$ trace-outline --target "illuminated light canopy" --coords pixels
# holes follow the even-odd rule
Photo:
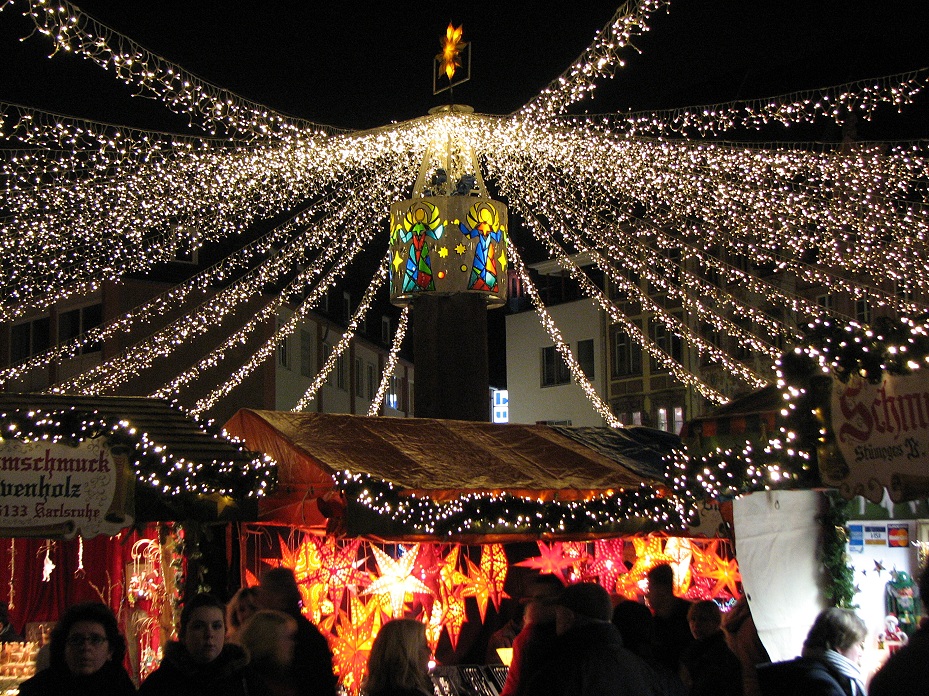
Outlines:
[[[221,326],[268,287],[284,286],[279,296],[265,298],[255,320],[233,330],[233,339],[152,391],[161,397],[182,399],[189,387],[220,365],[265,322],[277,320],[295,307],[294,322],[283,321],[244,364],[226,368],[229,379],[201,390],[209,396],[188,407],[204,414],[226,398],[267,358],[341,274],[353,272],[357,253],[386,229],[411,238],[389,258],[391,288],[413,295],[402,288],[415,232],[402,226],[410,207],[386,219],[393,204],[446,197],[474,176],[468,195],[488,181],[555,259],[586,253],[616,294],[610,297],[568,262],[564,268],[596,303],[674,379],[712,403],[725,403],[736,389],[777,383],[774,356],[784,343],[803,342],[804,324],[844,318],[791,290],[798,282],[840,294],[891,314],[919,316],[929,293],[929,213],[925,184],[929,155],[926,141],[834,144],[736,141],[739,132],[871,117],[881,109],[902,109],[925,98],[926,69],[762,99],[644,113],[568,115],[568,107],[592,95],[599,81],[614,75],[655,12],[671,5],[660,0],[624,3],[576,61],[519,111],[505,116],[480,115],[450,106],[422,118],[351,133],[281,114],[197,78],[66,3],[18,0],[6,8],[21,8],[54,50],[88,58],[137,91],[188,117],[192,132],[181,135],[79,119],[0,101],[0,134],[8,146],[0,156],[4,214],[0,222],[0,319],[17,323],[132,273],[143,273],[183,252],[242,238],[260,221],[287,219],[205,272],[96,328],[0,372],[0,381],[8,389],[34,371],[81,354],[83,348],[119,335],[126,350],[97,367],[54,386],[59,392],[111,394],[212,328]],[[652,321],[723,372],[725,384],[709,383],[695,369],[672,360],[623,312],[622,303],[640,305]],[[717,456],[727,460],[747,453],[757,465],[748,476],[762,486],[790,479],[789,471],[759,462],[763,453],[746,445]],[[472,216],[443,209],[438,216],[446,240],[455,225],[465,248],[462,222],[471,231],[493,219],[489,208]],[[435,283],[456,277],[457,244],[429,249]],[[750,365],[701,336],[700,325],[736,339],[759,359]],[[511,269],[526,282],[515,244],[509,253],[494,254],[498,283]],[[608,424],[619,422],[577,369],[571,373]],[[788,430],[760,449],[804,456]],[[705,484],[720,490],[739,487],[709,465]],[[157,316],[190,306],[166,331],[150,329]],[[570,367],[575,362],[560,337],[554,342]],[[515,222],[500,216],[501,244]],[[424,277],[414,252],[411,283]],[[539,310],[550,336],[559,336],[556,326]],[[346,330],[338,347],[343,352],[354,334]],[[909,353],[900,364],[922,364]]]

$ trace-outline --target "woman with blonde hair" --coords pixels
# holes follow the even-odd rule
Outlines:
[[[226,608],[226,628],[228,641],[238,642],[236,636],[242,626],[248,618],[258,611],[261,607],[258,596],[259,590],[257,586],[242,587],[233,595]]]
[[[428,672],[429,657],[431,652],[426,640],[424,623],[411,619],[394,619],[384,624],[376,637],[369,656],[366,676],[361,692],[366,696],[432,696],[434,691]]]
[[[247,619],[237,634],[237,640],[250,656],[250,667],[258,676],[260,684],[260,693],[270,696],[293,696],[297,691],[291,671],[294,656],[295,638],[297,627],[296,621],[288,615],[275,610],[259,610]]]

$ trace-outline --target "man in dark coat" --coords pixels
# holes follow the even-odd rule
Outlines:
[[[263,608],[277,610],[292,616],[297,622],[297,630],[292,668],[292,684],[296,689],[299,696],[336,696],[337,679],[334,673],[332,652],[325,638],[316,626],[303,615],[301,610],[302,600],[293,569],[280,567],[267,570],[262,574],[259,585],[259,601]]]
[[[929,688],[929,634],[929,624],[925,618],[921,626],[910,638],[906,646],[894,653],[872,679],[869,689],[870,696],[897,696],[920,693]],[[925,608],[929,611],[929,565],[923,572],[919,584],[920,594]]]
[[[690,696],[743,696],[741,665],[738,659],[729,648],[721,627],[722,615],[718,606],[712,599],[693,603],[689,611],[688,618],[692,634],[696,640],[682,653],[681,660],[685,681],[688,685]]]
[[[680,659],[684,650],[694,641],[687,618],[691,603],[675,595],[673,568],[668,564],[658,564],[649,570],[647,577],[648,581],[647,596],[648,604],[654,616],[654,639],[652,657],[676,674],[680,671]]]
[[[623,647],[618,629],[611,623],[612,603],[605,589],[594,583],[580,583],[566,587],[557,603],[556,627],[558,638],[549,654],[545,668],[530,681],[527,693],[537,696],[603,696],[609,694],[621,694],[625,696],[655,696],[661,693],[655,673],[642,659]]]

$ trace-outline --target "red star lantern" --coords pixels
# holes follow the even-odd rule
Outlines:
[[[594,557],[587,562],[585,569],[586,575],[596,577],[598,582],[609,591],[613,592],[616,588],[619,577],[627,572],[623,557],[624,543],[622,539],[603,539],[594,542]]]
[[[529,558],[514,565],[532,568],[537,570],[542,574],[552,574],[559,578],[565,585],[569,583],[563,571],[573,568],[577,559],[565,556],[562,542],[555,542],[550,546],[544,542],[539,541],[537,544],[540,552],[540,556]]]

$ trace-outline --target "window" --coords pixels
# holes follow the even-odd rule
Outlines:
[[[390,345],[392,341],[391,323],[390,318],[386,316],[382,316],[381,321],[381,342],[386,345]]]
[[[676,434],[681,432],[684,424],[684,408],[676,405],[673,410],[672,432]]]
[[[10,340],[10,360],[13,364],[23,361],[31,356],[44,352],[51,347],[51,325],[49,317],[42,317],[35,320],[14,325],[11,329]]]
[[[666,431],[669,429],[668,410],[666,407],[659,407],[657,410],[657,428],[660,430]]]
[[[541,349],[541,386],[552,386],[570,383],[570,372],[567,366],[554,346]]]
[[[60,313],[58,320],[58,344],[66,343],[86,332],[99,326],[102,322],[102,303],[92,305]],[[82,347],[82,353],[98,352],[101,348],[100,342],[91,342]]]
[[[869,324],[872,319],[871,307],[867,299],[860,299],[855,301],[855,316],[857,321],[863,324]]]
[[[355,396],[358,398],[365,398],[365,379],[364,364],[361,358],[356,358],[354,362],[355,366],[354,382],[355,386]]]
[[[832,309],[833,304],[832,300],[832,296],[829,292],[825,294],[819,295],[816,298],[816,303],[820,306],[828,310]]]
[[[325,365],[333,351],[333,347],[331,344],[324,342],[322,346],[322,364]],[[335,371],[333,368],[328,374],[326,378],[326,384],[330,386],[335,386],[335,377],[334,373]]]
[[[347,324],[350,320],[352,315],[352,309],[351,296],[349,292],[343,292],[343,296],[342,309],[344,319]]]
[[[278,347],[278,361],[280,366],[286,368],[290,369],[290,357],[288,348],[289,336],[284,335],[280,340]],[[279,330],[283,324],[279,323]]]
[[[641,346],[636,342],[621,328],[617,328],[614,338],[613,365],[613,377],[620,377],[630,375],[637,375],[642,372],[641,357]]]
[[[377,385],[375,365],[368,363],[366,366],[367,388],[366,397],[369,401],[373,400],[376,393]]]
[[[387,406],[394,409],[400,409],[400,394],[402,386],[400,376],[392,375],[389,380],[389,384],[385,398]]]
[[[343,351],[337,358],[335,367],[336,383],[337,388],[344,391],[348,389],[347,362],[345,353]]]
[[[313,340],[312,334],[309,331],[301,330],[300,335],[300,374],[305,377],[313,377],[313,372],[312,356]]]
[[[680,362],[683,355],[681,338],[670,331],[667,326],[656,319],[653,318],[650,323],[651,335],[652,341],[673,360]],[[655,371],[664,369],[657,360],[652,359],[652,367]]]
[[[577,356],[578,363],[588,380],[595,380],[595,374],[594,341],[592,339],[578,341]]]

